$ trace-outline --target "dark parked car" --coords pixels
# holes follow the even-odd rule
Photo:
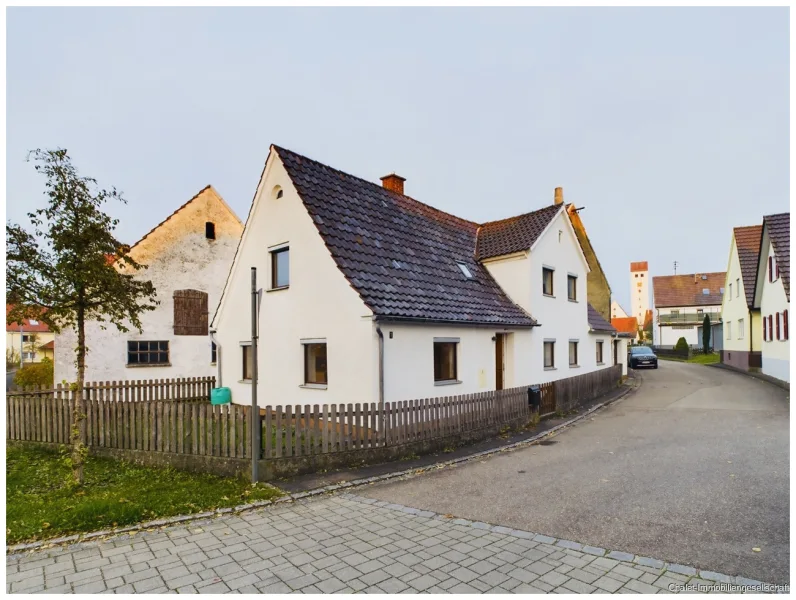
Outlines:
[[[634,369],[642,367],[651,367],[657,369],[658,367],[658,359],[652,350],[652,349],[646,346],[632,346],[629,351],[629,366]]]

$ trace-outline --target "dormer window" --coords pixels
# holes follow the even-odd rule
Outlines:
[[[206,222],[206,230],[205,228],[206,239],[212,240],[216,240],[215,228],[215,224],[212,222]]]
[[[470,271],[467,266],[463,263],[457,263],[458,266],[461,271],[466,279],[472,279],[473,277],[472,273]]]

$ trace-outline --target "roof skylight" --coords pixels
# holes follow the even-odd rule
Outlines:
[[[470,271],[467,266],[463,263],[457,263],[457,264],[459,268],[467,279],[472,279],[473,277],[472,273]]]

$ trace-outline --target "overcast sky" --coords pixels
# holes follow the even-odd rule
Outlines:
[[[763,215],[789,210],[789,68],[788,9],[293,9],[92,9],[7,8],[7,217],[18,223],[43,202],[43,182],[24,159],[28,149],[65,146],[82,173],[123,191],[130,204],[109,208],[121,220],[118,237],[131,244],[207,184],[212,184],[244,220],[271,143],[276,143],[371,181],[393,171],[407,178],[406,193],[443,210],[477,222],[508,217],[552,203],[554,187],[563,186],[565,200],[587,208],[581,215],[617,300],[627,305],[630,261],[648,260],[652,275],[671,274],[674,259],[680,273],[726,270],[732,226],[759,224]]]

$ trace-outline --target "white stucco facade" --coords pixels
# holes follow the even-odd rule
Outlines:
[[[747,302],[739,257],[734,233],[731,239],[730,255],[728,262],[727,273],[724,286],[725,292],[721,309],[723,325],[723,338],[722,347],[724,351],[735,352],[741,352],[760,351],[762,342],[762,326],[759,311],[751,310]]]
[[[128,333],[119,332],[112,324],[103,330],[100,323],[92,320],[86,324],[87,355],[86,360],[86,381],[109,381],[212,376],[216,370],[211,358],[211,341],[209,335],[174,335],[174,290],[198,290],[208,294],[208,308],[211,313],[217,304],[243,227],[240,221],[213,188],[209,186],[148,234],[131,249],[130,254],[137,262],[148,266],[136,276],[151,281],[155,287],[159,307],[141,316],[142,332],[131,327]],[[68,328],[57,335],[55,343],[55,382],[72,381],[76,378],[75,356],[76,332]],[[169,346],[169,364],[154,366],[128,365],[127,341],[167,341]],[[214,223],[215,239],[207,239],[206,223]]]
[[[774,255],[774,250],[766,229],[764,227],[757,281],[756,305],[759,301],[760,313],[763,321],[771,315],[772,331],[761,344],[762,354],[762,373],[789,383],[790,378],[789,367],[789,340],[785,336],[785,328],[784,321],[786,317],[783,313],[787,310],[787,316],[789,321],[789,303],[781,278],[774,275],[773,281],[769,281],[768,264],[768,257]],[[780,339],[777,339],[776,324],[778,312],[780,321]]]
[[[649,272],[646,261],[645,262],[631,263],[631,268],[629,276],[630,280],[630,312],[629,316],[635,316],[640,326],[643,326],[646,314],[650,307],[650,283]]]
[[[611,318],[626,318],[629,316],[626,312],[618,302],[614,300],[611,304]]]
[[[703,305],[701,306],[677,306],[654,309],[653,334],[653,345],[658,346],[675,346],[680,337],[684,337],[690,346],[701,347],[703,341],[699,338],[698,325],[702,324],[703,315],[708,312],[712,323],[718,322],[721,314],[721,305]],[[698,320],[691,324],[668,325],[659,321],[661,317],[665,318],[673,313],[696,315]]]
[[[383,336],[383,397],[386,402],[465,394],[496,389],[498,365],[495,344],[503,343],[503,387],[508,388],[576,376],[613,365],[612,335],[589,332],[586,281],[588,266],[564,207],[529,251],[484,261],[484,265],[513,301],[532,315],[541,325],[533,328],[403,322],[375,317],[336,264],[276,152],[271,152],[259,183],[223,297],[211,325],[219,345],[221,384],[231,389],[234,403],[246,404],[251,401],[251,381],[244,379],[244,346],[251,343],[251,267],[257,268],[258,288],[262,289],[258,318],[258,405],[379,403],[379,329]],[[456,381],[441,383],[434,381],[434,342],[442,339],[456,343]],[[327,384],[306,386],[304,346],[308,342],[326,344]],[[289,247],[289,285],[272,291],[271,251]],[[555,369],[544,368],[544,340],[555,339]],[[554,295],[543,295],[542,266],[554,269]],[[577,301],[567,298],[567,274],[577,276]],[[569,341],[579,342],[578,365],[569,366]],[[603,362],[597,365],[596,342],[603,341]],[[620,362],[625,363],[625,350],[623,345],[617,354]]]

